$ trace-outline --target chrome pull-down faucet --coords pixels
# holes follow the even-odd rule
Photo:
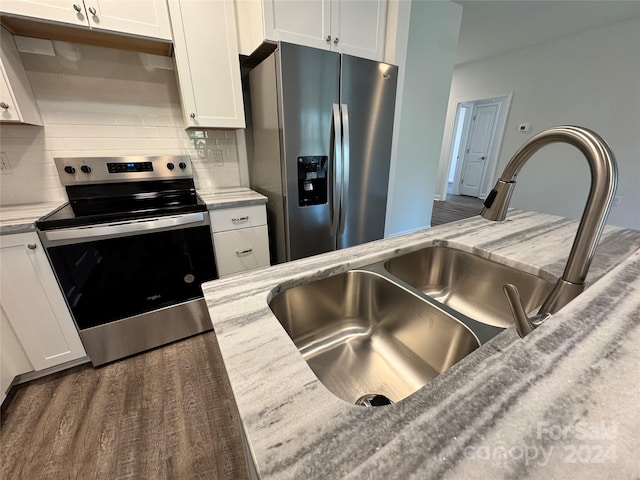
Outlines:
[[[587,200],[563,274],[543,303],[536,316],[529,318],[524,310],[517,288],[509,283],[503,288],[514,316],[519,335],[523,338],[547,318],[559,310],[583,291],[585,279],[612,203],[617,184],[617,164],[612,151],[605,141],[596,133],[588,129],[575,126],[557,126],[539,133],[526,142],[513,156],[493,189],[487,197],[481,215],[488,220],[501,221],[505,219],[510,199],[514,189],[516,176],[530,157],[545,145],[556,143],[565,143],[575,146],[587,159],[591,174],[591,185]]]

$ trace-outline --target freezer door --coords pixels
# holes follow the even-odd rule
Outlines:
[[[340,55],[335,53],[281,42],[279,58],[280,62],[279,91],[281,98],[281,116],[283,151],[285,170],[285,183],[288,236],[288,261],[336,249],[335,238],[331,233],[331,178],[333,171],[331,145],[332,111],[333,105],[339,103]]]
[[[398,69],[394,66],[347,55],[342,55],[341,86],[341,104],[347,105],[347,109],[343,109],[343,121],[347,124],[345,129],[348,133],[343,142],[348,151],[343,154],[348,160],[348,170],[344,175],[349,179],[342,205],[342,229],[337,239],[337,248],[343,248],[382,238],[384,231],[393,126]]]

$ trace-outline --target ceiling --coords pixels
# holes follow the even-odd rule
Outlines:
[[[564,36],[634,18],[640,16],[640,0],[503,0],[499,1],[471,0],[453,0],[463,6],[462,22],[457,53],[457,64],[474,60],[491,55],[521,48]]]

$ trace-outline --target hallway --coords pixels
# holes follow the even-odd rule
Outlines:
[[[447,194],[446,201],[434,201],[431,223],[431,227],[471,217],[480,214],[483,206],[483,200],[476,197],[472,197],[468,196]]]

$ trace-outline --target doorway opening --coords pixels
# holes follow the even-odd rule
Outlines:
[[[447,161],[445,181],[440,187],[440,195],[436,196],[444,200],[450,195],[460,195],[482,199],[486,198],[494,179],[500,147],[502,142],[511,95],[505,96],[461,101],[457,102],[455,119],[453,125],[449,127],[451,140],[448,154],[442,159]]]

